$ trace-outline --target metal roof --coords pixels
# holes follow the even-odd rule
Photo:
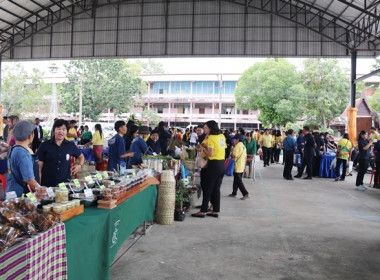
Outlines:
[[[379,31],[380,7],[380,0],[201,0],[46,0],[0,0],[0,55],[6,60],[63,59],[101,57],[153,57],[186,56],[218,56],[329,57],[346,57],[351,51],[358,50],[358,56],[375,57],[380,51],[380,35]]]

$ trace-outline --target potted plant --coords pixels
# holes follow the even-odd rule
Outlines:
[[[189,202],[189,193],[187,188],[182,184],[178,184],[176,192],[176,204],[177,206],[175,210],[175,220],[178,221],[183,221],[185,218],[185,210],[183,206],[184,201],[185,203]]]

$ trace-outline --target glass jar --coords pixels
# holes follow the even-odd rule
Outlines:
[[[80,200],[79,199],[75,199],[71,201],[74,203],[74,207],[79,207],[80,205]]]
[[[58,203],[64,203],[68,201],[68,199],[69,191],[67,190],[57,189],[55,195],[56,195],[55,200]]]
[[[43,210],[43,212],[50,212],[53,208],[54,207],[50,204],[48,205],[44,205],[42,206]]]
[[[64,207],[61,205],[57,205],[59,204],[53,206],[53,211],[56,213],[60,213],[64,212]]]

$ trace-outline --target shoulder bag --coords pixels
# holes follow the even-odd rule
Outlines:
[[[198,153],[196,161],[196,166],[197,168],[201,168],[202,169],[207,167],[208,161],[208,157],[206,151],[205,153],[206,157],[204,159],[202,156],[202,152],[204,152],[204,148],[202,146],[202,150],[199,152]]]

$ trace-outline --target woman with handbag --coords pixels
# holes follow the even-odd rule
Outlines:
[[[206,134],[206,139],[202,143],[202,147],[207,146],[205,152],[208,158],[208,163],[206,168],[202,169],[201,174],[201,186],[203,193],[203,197],[201,209],[199,212],[192,214],[193,217],[204,218],[206,212],[208,212],[209,202],[214,206],[211,213],[207,213],[207,216],[218,217],[220,210],[220,189],[223,179],[225,171],[225,165],[224,167],[225,157],[226,141],[225,137],[221,132],[216,122],[212,120],[205,123],[204,130]],[[204,145],[206,140],[207,145]]]
[[[244,146],[246,147],[247,153],[247,158],[246,165],[248,168],[248,175],[245,171],[244,177],[246,177],[251,178],[253,167],[254,158],[257,151],[257,145],[255,140],[252,136],[252,133],[248,132],[247,134],[246,132],[245,138],[243,141]]]
[[[242,200],[248,199],[250,196],[244,185],[243,180],[242,182],[242,177],[245,167],[247,156],[247,150],[244,145],[243,142],[243,135],[239,134],[238,134],[234,136],[234,147],[232,152],[232,156],[233,160],[235,160],[234,172],[233,174],[234,178],[233,183],[233,190],[229,197],[236,197],[237,195],[238,188],[241,192],[243,196],[241,199]]]

